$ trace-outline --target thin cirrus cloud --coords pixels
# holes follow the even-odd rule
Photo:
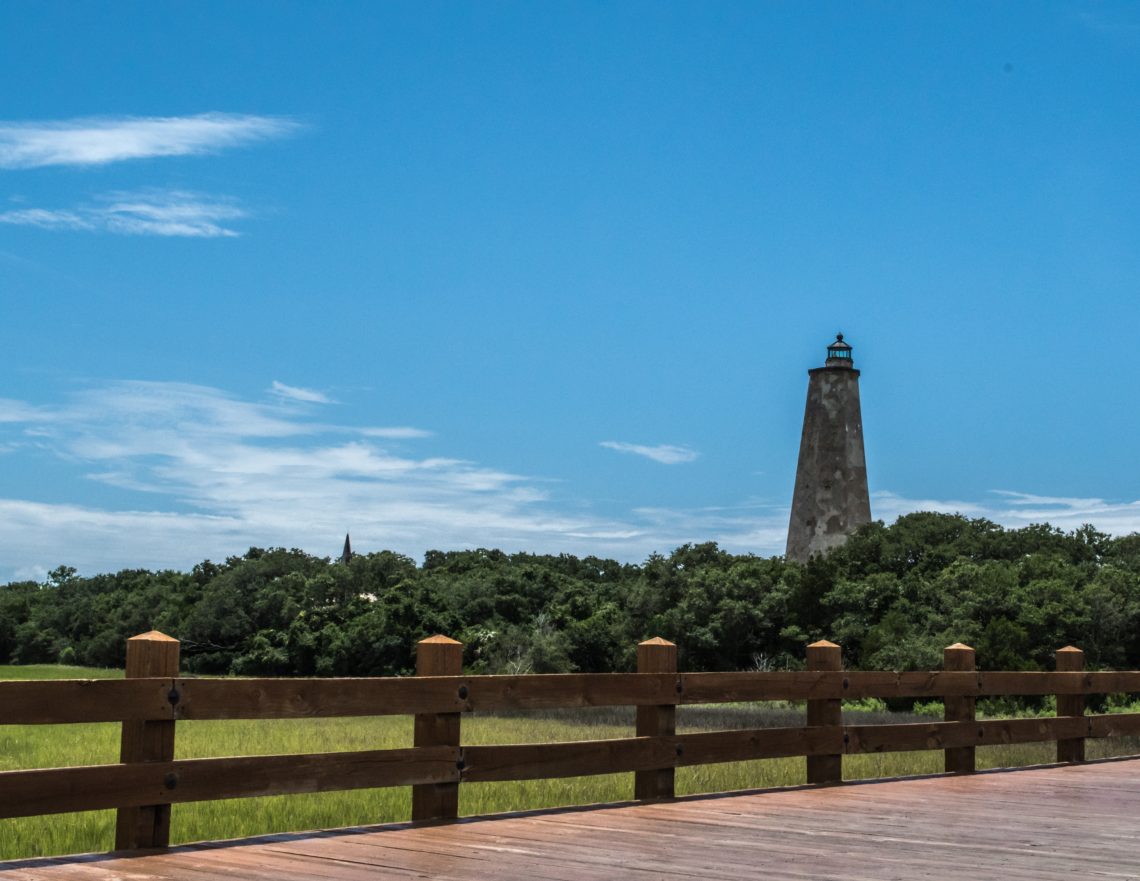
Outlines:
[[[268,404],[244,401],[217,389],[176,383],[126,382],[83,391],[61,406],[35,406],[19,401],[0,401],[0,442],[31,463],[49,454],[81,470],[83,482],[134,493],[131,511],[24,499],[0,499],[0,559],[15,572],[34,573],[67,560],[86,571],[106,571],[127,566],[180,567],[241,552],[251,545],[300,547],[317,551],[342,543],[346,530],[367,546],[422,553],[427,547],[498,546],[521,548],[560,543],[557,536],[628,533],[626,525],[550,511],[543,504],[547,493],[525,477],[454,458],[418,455],[405,446],[428,434],[415,428],[349,427],[312,422],[296,398],[279,396]]]
[[[0,169],[18,170],[54,166],[97,166],[130,160],[203,154],[288,135],[301,128],[299,123],[284,117],[209,113],[183,117],[106,117],[53,121],[0,123]],[[79,230],[120,234],[206,238],[233,237],[240,235],[229,223],[248,215],[233,199],[181,190],[148,189],[135,192],[112,192],[97,197],[90,203],[59,209],[36,207],[15,209],[0,213],[0,223],[52,230]]]
[[[185,117],[103,117],[53,121],[0,123],[0,168],[23,169],[57,165],[82,166],[158,157],[201,154],[288,135],[301,128],[297,122],[284,117],[208,113]]]
[[[0,449],[9,468],[35,470],[50,461],[50,501],[33,498],[0,498],[0,578],[43,578],[54,566],[73,565],[86,575],[128,568],[187,568],[204,559],[221,559],[254,546],[299,547],[322,555],[338,553],[348,530],[361,551],[388,549],[418,557],[427,549],[491,548],[601,556],[633,563],[688,543],[715,541],[728,551],[768,556],[783,553],[789,513],[785,500],[758,500],[707,508],[636,508],[605,515],[573,498],[560,503],[548,495],[549,482],[464,460],[417,453],[416,442],[430,433],[417,428],[374,426],[364,428],[322,423],[312,417],[314,403],[280,391],[310,391],[278,383],[266,402],[248,401],[214,388],[178,383],[122,382],[86,389],[59,406],[0,399]],[[1117,536],[1140,529],[1140,502],[1045,497],[1007,491],[973,502],[910,499],[882,491],[872,497],[873,515],[888,522],[913,510],[935,510],[987,518],[1008,527],[1048,522],[1069,531],[1088,521]]]
[[[314,390],[289,386],[274,380],[269,391],[279,397],[303,402],[320,403],[332,403],[331,399],[322,393]]]
[[[155,189],[138,192],[113,192],[100,197],[96,202],[67,210],[21,209],[0,213],[0,223],[35,227],[52,230],[86,230],[128,235],[149,235],[209,238],[238,236],[239,232],[221,224],[247,216],[247,212],[237,206],[232,199],[213,197],[188,191]]]
[[[1118,536],[1140,531],[1140,501],[1131,502],[1098,498],[1050,497],[1005,490],[990,490],[992,498],[970,501],[923,499],[909,499],[887,491],[874,492],[871,497],[873,517],[891,523],[900,516],[916,511],[931,511],[945,513],[957,513],[970,518],[985,518],[1012,530],[1032,525],[1046,523],[1069,532],[1090,523],[1100,530]]]
[[[132,500],[118,509],[64,500],[0,498],[0,578],[41,578],[58,564],[74,565],[85,573],[126,568],[188,568],[205,558],[220,559],[253,546],[299,547],[322,554],[340,550],[347,530],[361,549],[389,549],[419,557],[428,548],[494,547],[514,551],[565,552],[633,560],[689,542],[714,540],[733,550],[774,550],[787,513],[770,505],[689,511],[633,510],[612,517],[551,502],[546,481],[452,457],[415,455],[414,443],[429,433],[415,428],[337,426],[312,421],[310,405],[287,391],[310,391],[277,382],[267,403],[248,402],[217,389],[178,383],[122,382],[82,391],[64,405],[50,406],[0,399],[0,440],[7,462],[30,464],[53,456],[70,471],[78,466],[82,485],[115,489],[108,497]],[[74,493],[92,498],[91,490],[74,486]]]
[[[275,380],[268,391],[280,399],[307,403],[332,404],[336,402],[323,393],[315,390],[290,386]],[[430,437],[432,433],[428,431],[405,426],[403,427],[363,427],[352,430],[364,437],[371,437],[395,439],[413,439]],[[4,410],[0,409],[0,419]]]
[[[601,446],[623,452],[627,452],[646,457],[663,464],[680,464],[690,462],[698,458],[699,453],[688,448],[668,445],[646,446],[622,442],[610,441],[600,442]]]

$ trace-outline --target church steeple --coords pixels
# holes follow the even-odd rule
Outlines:
[[[346,532],[346,538],[343,551],[341,556],[338,561],[345,564],[349,563],[353,555],[351,548],[349,535]]]

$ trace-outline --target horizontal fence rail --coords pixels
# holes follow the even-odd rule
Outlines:
[[[1084,695],[1140,692],[1140,672],[939,672],[927,673],[833,672],[637,674],[568,674],[337,679],[187,679],[0,681],[0,724],[53,724],[101,722],[318,718],[626,706],[681,705],[825,699],[985,697],[1000,696]]]
[[[176,803],[412,785],[420,783],[459,782],[459,748],[437,747],[334,753],[216,758],[4,772],[0,777],[0,818],[151,805],[157,802]]]
[[[123,750],[120,764],[0,772],[0,818],[118,808],[117,849],[167,845],[170,805],[187,802],[412,785],[414,820],[456,817],[459,783],[525,780],[633,772],[637,798],[672,797],[674,768],[717,763],[806,756],[810,783],[841,780],[842,755],[944,749],[947,770],[971,774],[977,746],[1057,741],[1059,761],[1083,761],[1085,739],[1140,735],[1140,714],[1084,715],[1085,695],[1140,692],[1140,672],[1083,672],[1083,654],[1071,647],[1057,652],[1059,672],[977,672],[971,648],[959,645],[946,649],[946,671],[897,673],[841,671],[838,647],[824,641],[809,648],[809,671],[777,673],[676,673],[676,646],[659,639],[639,645],[639,673],[461,676],[462,645],[440,636],[418,644],[417,677],[342,679],[194,679],[177,676],[177,642],[154,632],[128,641],[127,680],[0,681],[0,725],[24,725],[123,722]],[[392,750],[175,760],[174,723],[186,720],[291,719],[412,714],[415,718],[415,747]],[[459,735],[462,713],[591,707],[636,706],[638,737],[562,743],[463,746]],[[808,726],[675,734],[676,705],[777,701],[808,701]],[[913,724],[841,725],[840,701],[863,698],[944,698],[947,721]],[[975,720],[976,697],[1058,695],[1057,717]]]
[[[1140,713],[1096,716],[885,725],[772,728],[559,743],[414,748],[331,753],[193,759],[178,761],[13,771],[0,773],[0,819],[147,805],[159,800],[176,803],[386,787],[465,782],[498,782],[585,776],[787,757],[861,754],[1044,742],[1074,738],[1140,735]]]

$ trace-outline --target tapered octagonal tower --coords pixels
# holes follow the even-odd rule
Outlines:
[[[859,371],[853,368],[852,349],[840,334],[829,348],[825,367],[810,370],[807,398],[785,559],[806,563],[812,554],[822,554],[843,543],[856,527],[871,520],[859,397]]]

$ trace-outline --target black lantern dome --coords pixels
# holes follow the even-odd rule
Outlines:
[[[825,366],[830,367],[853,368],[852,347],[843,341],[843,336],[841,333],[837,335],[836,341],[829,345],[827,350],[828,354]]]

